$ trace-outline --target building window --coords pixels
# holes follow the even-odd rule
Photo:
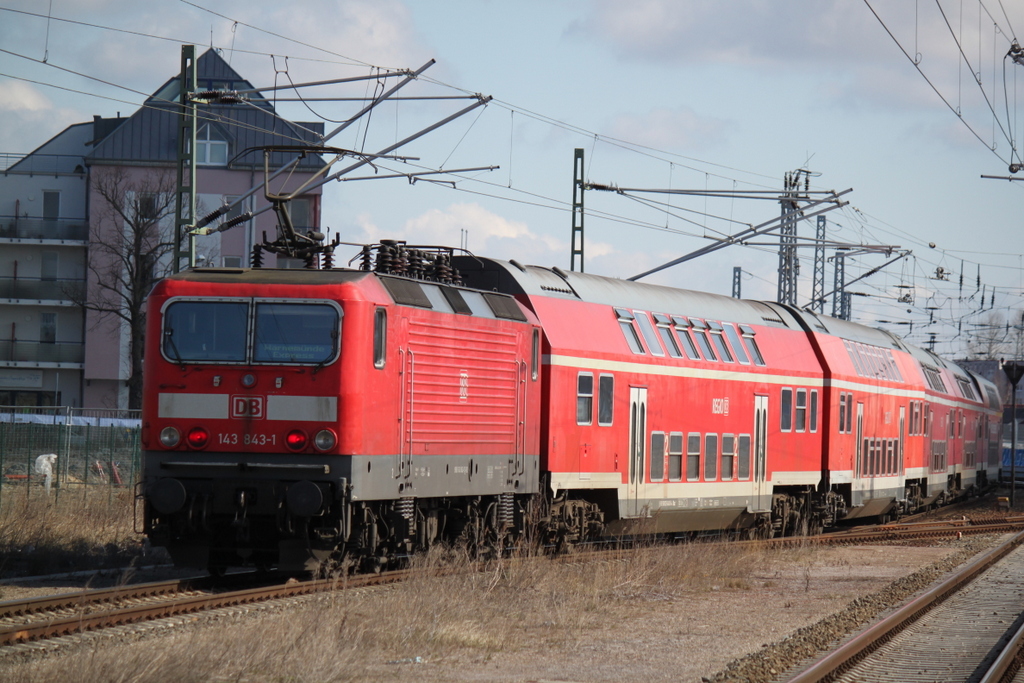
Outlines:
[[[582,425],[587,425],[592,424],[594,384],[594,379],[592,373],[579,373],[577,383],[577,424]]]
[[[599,380],[598,424],[602,426],[608,426],[612,424],[613,419],[614,379],[613,375],[600,375]]]
[[[226,140],[211,124],[204,124],[197,132],[197,139],[195,160],[197,165],[223,166],[227,165],[228,155],[228,144]]]
[[[57,314],[53,312],[40,312],[40,325],[39,342],[46,344],[54,344],[56,340]]]

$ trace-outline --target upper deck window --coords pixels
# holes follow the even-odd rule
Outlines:
[[[615,313],[621,329],[629,347],[634,354],[645,354],[645,350],[641,344],[638,334],[634,325],[634,316],[629,310],[625,309],[615,308]]]

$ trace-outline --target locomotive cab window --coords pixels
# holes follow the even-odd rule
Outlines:
[[[338,345],[339,313],[334,307],[326,304],[284,303],[266,303],[256,302],[255,313],[253,360],[258,363],[326,363],[336,355]]]
[[[377,308],[375,312],[374,321],[373,353],[374,359],[374,368],[384,368],[386,357],[387,317],[387,311],[383,308]]]
[[[172,301],[166,308],[163,317],[163,341],[162,346],[164,357],[173,362],[246,362],[248,301]]]

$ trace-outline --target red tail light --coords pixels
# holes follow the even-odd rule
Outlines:
[[[299,451],[304,449],[308,442],[308,436],[302,430],[292,430],[285,436],[285,443],[288,448],[293,451]]]
[[[188,433],[186,438],[189,446],[194,449],[200,449],[205,448],[209,440],[209,433],[204,427],[193,427]]]

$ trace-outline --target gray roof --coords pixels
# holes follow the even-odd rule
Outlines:
[[[263,152],[259,148],[274,145],[315,145],[320,141],[323,131],[323,122],[295,124],[276,117],[271,103],[255,94],[248,103],[232,104],[198,105],[199,128],[211,124],[229,143],[229,168],[263,168]],[[178,112],[178,79],[175,75],[149,98],[143,106],[101,141],[87,158],[89,164],[154,163],[174,164],[177,160]],[[197,78],[199,90],[227,89],[232,90],[252,89],[252,85],[233,70],[213,48],[203,53],[197,61]],[[297,167],[302,170],[320,169],[322,161],[318,155],[308,155]],[[296,157],[294,153],[274,152],[271,157],[271,167],[278,167]]]

